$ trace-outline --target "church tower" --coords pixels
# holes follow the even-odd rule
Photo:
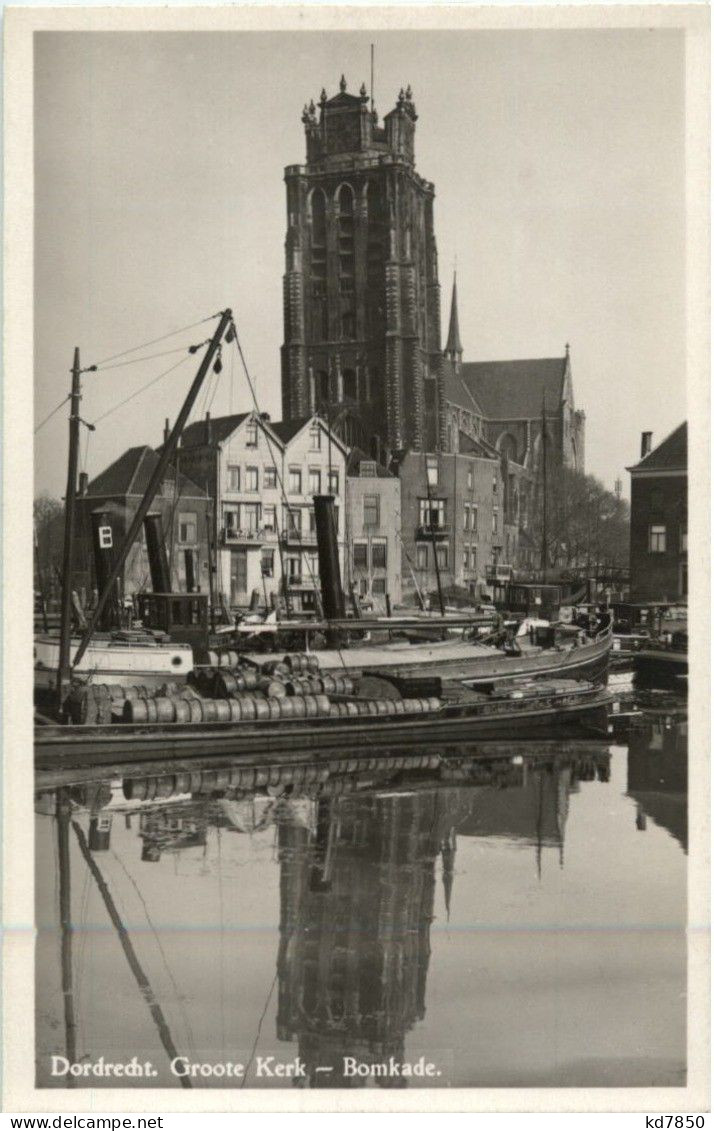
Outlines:
[[[311,101],[302,114],[306,138],[306,163],[286,167],[287,205],[286,265],[284,279],[284,344],[282,348],[283,419],[297,419],[316,411],[328,418],[348,443],[361,445],[379,459],[407,447],[434,450],[437,442],[438,390],[441,358],[440,299],[433,213],[434,185],[419,176],[415,168],[414,139],[417,116],[410,88],[403,90],[381,126],[363,85],[358,95],[349,93],[343,75],[338,93],[329,99],[323,89],[317,108]]]

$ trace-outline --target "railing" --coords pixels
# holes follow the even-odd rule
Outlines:
[[[416,540],[430,540],[434,538],[438,540],[450,537],[451,533],[451,524],[421,524],[417,526],[416,535]]]
[[[280,532],[280,540],[283,545],[317,545],[317,535],[316,531],[306,531],[298,530],[294,529],[286,529]]]
[[[261,528],[255,529],[242,529],[230,527],[223,527],[223,539],[224,543],[229,544],[255,543],[263,541],[268,533]]]

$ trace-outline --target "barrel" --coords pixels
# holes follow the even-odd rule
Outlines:
[[[175,713],[174,718],[175,722],[180,723],[186,723],[191,721],[191,709],[189,701],[184,699],[180,699],[175,702],[174,709]]]
[[[178,794],[190,793],[191,774],[187,772],[180,772],[175,775],[175,789]]]
[[[254,701],[255,716],[257,720],[270,720],[270,710],[266,699],[259,699],[257,697]]]
[[[283,717],[282,705],[292,701],[285,698],[274,698],[272,697],[266,701],[269,709],[269,716],[271,720],[276,720]]]

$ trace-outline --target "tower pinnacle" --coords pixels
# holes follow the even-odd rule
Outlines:
[[[462,359],[462,355],[463,351],[460,338],[458,312],[456,270],[454,272],[450,317],[448,333],[444,354],[453,362],[460,364]]]

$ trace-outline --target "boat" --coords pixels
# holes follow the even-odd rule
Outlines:
[[[35,731],[35,756],[37,769],[55,765],[171,758],[188,754],[224,753],[232,755],[325,749],[339,750],[351,743],[371,748],[379,744],[397,745],[494,738],[543,732],[560,734],[607,734],[607,710],[612,698],[607,689],[582,681],[569,680],[497,682],[487,689],[475,690],[457,681],[426,681],[437,694],[403,696],[391,680],[368,677],[352,694],[298,694],[285,698],[243,695],[218,701],[177,696],[125,701],[122,723],[96,724],[40,724]],[[413,680],[409,691],[418,690]],[[171,718],[194,721],[166,721]]]
[[[79,663],[72,666],[75,678],[85,678],[94,682],[127,686],[138,684],[157,686],[169,680],[185,679],[194,667],[193,651],[190,644],[160,640],[148,633],[118,632],[99,636],[92,640]],[[35,687],[37,691],[52,694],[56,686],[59,664],[60,642],[58,637],[41,634],[34,639]],[[70,642],[70,661],[73,662],[80,643],[80,637],[71,637]]]
[[[637,652],[633,658],[634,682],[636,687],[651,688],[686,692],[688,681],[688,638],[686,632],[677,632],[665,639],[652,640],[648,645]]]

